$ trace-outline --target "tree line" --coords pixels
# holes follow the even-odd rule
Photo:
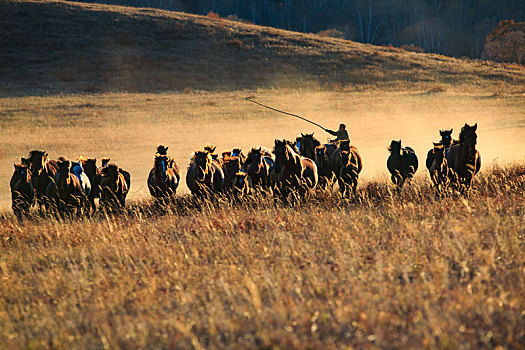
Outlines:
[[[525,21],[525,1],[520,0],[339,0],[84,0],[84,2],[98,2],[140,7],[149,7],[205,15],[212,12],[220,16],[247,21],[255,24],[309,33],[317,33],[322,32],[358,42],[392,46],[415,45],[424,51],[458,57],[480,58],[483,52],[486,36],[495,28],[499,21],[506,19],[518,22]]]

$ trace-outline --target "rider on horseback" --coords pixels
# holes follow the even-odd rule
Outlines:
[[[339,127],[338,131],[334,131],[327,129],[325,129],[325,131],[334,136],[336,136],[336,139],[330,140],[331,143],[337,143],[338,141],[345,140],[349,140],[349,135],[346,129],[346,128],[345,124],[340,124]]]

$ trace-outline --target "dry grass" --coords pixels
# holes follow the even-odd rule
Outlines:
[[[525,70],[522,66],[459,60],[438,55],[409,52],[402,49],[365,45],[345,40],[312,34],[304,34],[253,25],[217,18],[211,13],[207,16],[197,16],[174,12],[62,1],[7,0],[0,3],[0,28],[3,28],[0,43],[2,73],[0,77],[0,95],[16,95],[51,94],[89,92],[125,92],[182,91],[188,88],[213,91],[262,88],[323,87],[336,81],[346,91],[381,88],[390,90],[421,89],[424,84],[441,85],[456,88],[476,86],[478,90],[517,87],[525,85]]]
[[[476,180],[473,196],[467,200],[456,197],[436,201],[427,181],[417,180],[398,197],[385,182],[368,182],[360,193],[360,203],[342,202],[335,195],[319,194],[297,208],[282,207],[264,198],[244,206],[214,205],[198,210],[186,207],[188,200],[181,196],[173,213],[157,216],[149,204],[136,204],[125,214],[103,218],[60,222],[37,218],[20,223],[8,216],[0,220],[0,348],[271,348],[340,348],[344,346],[392,348],[522,348],[525,344],[525,169],[522,165],[491,169]]]

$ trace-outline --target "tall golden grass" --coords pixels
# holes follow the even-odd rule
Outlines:
[[[239,205],[220,201],[195,208],[188,196],[180,196],[170,210],[161,215],[149,202],[132,204],[125,214],[87,219],[58,221],[36,217],[19,223],[10,215],[3,215],[0,225],[0,348],[339,348],[347,346],[361,348],[523,348],[525,342],[525,166],[516,165],[502,168],[496,166],[477,176],[471,198],[450,196],[436,201],[428,180],[419,177],[398,195],[387,182],[371,181],[364,184],[356,201],[341,201],[336,194],[317,193],[307,202],[290,208],[261,197]]]

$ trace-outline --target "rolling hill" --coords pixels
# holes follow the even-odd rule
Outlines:
[[[392,89],[429,89],[433,87],[476,88],[488,89],[497,92],[503,89],[521,93],[525,84],[525,70],[523,66],[499,64],[493,62],[460,60],[439,55],[414,53],[395,48],[380,47],[343,40],[246,24],[227,20],[166,11],[60,1],[7,1],[0,3],[0,96],[9,96],[72,93],[92,93],[114,91],[147,92],[199,90],[227,90],[269,88],[309,88],[333,90]]]

